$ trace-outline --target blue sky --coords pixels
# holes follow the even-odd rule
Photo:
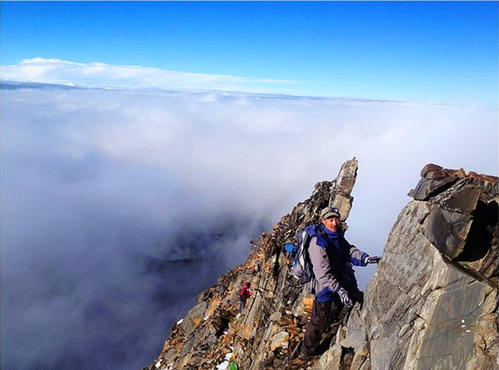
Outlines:
[[[495,103],[497,99],[498,17],[497,2],[415,2],[366,2],[277,2],[193,3],[161,2],[144,3],[82,2],[1,2],[1,65],[14,65],[32,57],[53,58],[82,63],[98,62],[113,65],[132,65],[193,73],[237,76],[264,79],[297,81],[286,86],[286,92],[297,94],[372,98]],[[266,85],[272,89],[272,81]]]

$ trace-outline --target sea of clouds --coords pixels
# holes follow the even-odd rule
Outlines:
[[[355,99],[320,98],[207,90],[201,91],[146,89],[67,88],[45,85],[4,84],[1,91],[2,133],[1,192],[2,248],[2,367],[30,369],[72,368],[84,369],[111,368],[135,369],[146,365],[158,354],[172,324],[193,304],[196,295],[248,255],[250,242],[308,196],[316,182],[335,178],[343,161],[356,157],[360,162],[347,238],[369,254],[381,254],[391,227],[402,207],[410,200],[405,194],[418,182],[420,169],[429,161],[449,168],[459,168],[497,175],[497,107]],[[376,267],[358,269],[359,284],[364,287]]]

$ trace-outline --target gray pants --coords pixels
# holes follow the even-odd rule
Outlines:
[[[246,304],[246,299],[240,299],[239,309],[239,313],[242,314],[242,312]]]

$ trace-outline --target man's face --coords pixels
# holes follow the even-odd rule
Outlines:
[[[333,218],[324,219],[323,217],[322,222],[327,229],[333,232],[337,232],[338,228],[340,224],[340,219],[337,217],[331,217]]]

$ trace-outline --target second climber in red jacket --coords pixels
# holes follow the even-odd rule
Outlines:
[[[246,282],[244,286],[242,288],[239,295],[240,301],[239,309],[239,313],[242,314],[242,312],[246,304],[247,299],[253,294],[252,290],[250,288],[251,285],[250,282]]]

